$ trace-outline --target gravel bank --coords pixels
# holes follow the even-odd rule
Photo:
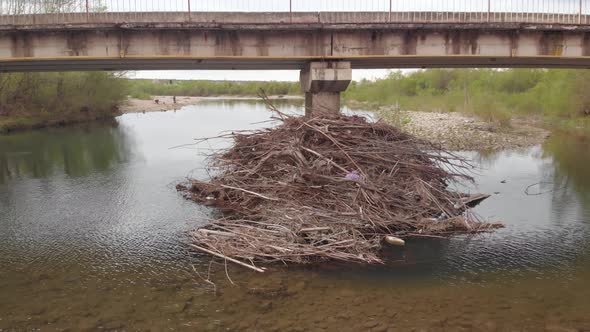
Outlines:
[[[401,123],[404,130],[419,137],[442,145],[445,149],[456,150],[492,150],[525,147],[542,143],[549,135],[549,131],[539,128],[532,120],[516,119],[512,120],[510,128],[501,128],[466,115],[458,113],[448,113],[426,112],[380,110],[383,119],[387,121]]]

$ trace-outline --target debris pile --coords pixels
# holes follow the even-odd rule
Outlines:
[[[378,251],[387,238],[389,243],[412,237],[445,237],[456,234],[473,234],[500,228],[501,224],[480,222],[469,210],[467,195],[448,190],[448,185],[455,180],[472,180],[467,174],[469,166],[464,159],[381,122],[372,123],[359,116],[305,118],[286,115],[275,109],[280,126],[246,132],[234,132],[219,137],[232,138],[235,144],[230,148],[210,156],[210,166],[217,174],[208,181],[191,180],[176,187],[189,199],[219,208],[221,213],[207,225],[191,233],[194,248],[262,272],[254,263],[286,262],[305,263],[332,260],[365,263],[383,263]]]

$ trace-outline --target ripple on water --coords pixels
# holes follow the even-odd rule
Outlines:
[[[254,128],[270,117],[263,104],[218,102],[189,107],[175,113],[130,114],[119,118],[119,126],[59,129],[0,138],[0,160],[10,171],[0,171],[0,328],[30,329],[49,326],[59,329],[106,329],[269,330],[305,330],[338,326],[341,330],[427,329],[538,330],[547,326],[574,328],[588,327],[586,280],[589,276],[588,234],[590,181],[577,163],[589,164],[587,146],[570,152],[553,147],[535,148],[491,154],[467,154],[481,165],[473,191],[497,193],[476,209],[483,218],[505,221],[507,227],[494,234],[445,240],[411,240],[405,249],[386,248],[384,252],[391,262],[384,266],[328,265],[285,269],[279,268],[262,275],[228,265],[229,282],[223,265],[213,264],[210,271],[210,257],[195,254],[191,259],[184,244],[187,232],[202,221],[210,211],[180,198],[171,185],[193,170],[200,177],[203,160],[194,148],[168,149],[192,141],[193,137],[212,136],[224,130]],[[526,196],[523,188],[540,181],[556,183],[558,189],[539,196]],[[193,274],[192,263],[204,279],[210,272],[216,288]],[[29,151],[16,159],[13,151]]]

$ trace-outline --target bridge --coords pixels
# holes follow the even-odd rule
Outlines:
[[[322,105],[332,110],[339,109],[339,93],[347,87],[351,79],[351,69],[364,68],[487,67],[549,67],[590,68],[590,0],[283,0],[0,0],[0,72],[87,70],[228,69],[301,69],[301,79],[309,109]]]

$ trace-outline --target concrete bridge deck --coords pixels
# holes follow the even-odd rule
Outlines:
[[[419,13],[428,16],[449,18],[449,22],[396,22],[413,13],[398,13],[388,22],[382,22],[386,13],[373,12],[365,13],[330,12],[311,13],[192,13],[189,22],[186,13],[161,13],[117,13],[65,14],[71,16],[69,22],[75,22],[78,18],[87,22],[52,24],[55,14],[19,15],[18,19],[10,16],[0,16],[0,71],[128,70],[181,69],[299,69],[311,61],[348,61],[355,68],[478,67],[553,67],[590,68],[590,25],[582,24],[524,23],[487,21],[487,13],[474,13],[462,22],[453,22],[462,13]],[[587,20],[586,16],[571,15],[562,17],[565,21]],[[527,19],[514,13],[511,17],[516,21]],[[5,24],[12,19],[20,24]]]

